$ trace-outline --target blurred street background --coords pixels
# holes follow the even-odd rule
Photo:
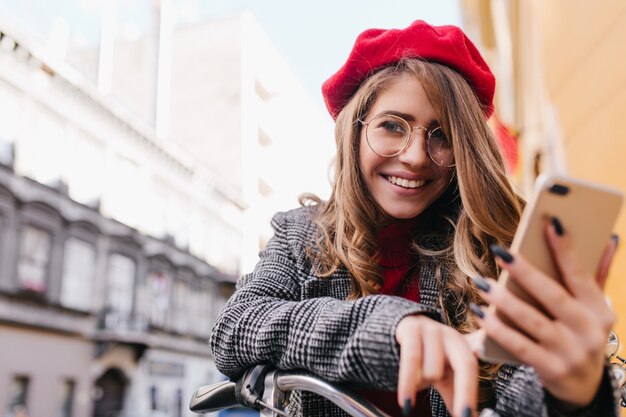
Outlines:
[[[489,121],[501,144],[512,181],[527,196],[540,171],[558,171],[626,190],[626,2],[615,0],[454,0],[340,1],[237,0],[0,0],[0,417],[192,417],[186,406],[194,388],[224,379],[214,367],[207,343],[214,318],[233,291],[238,276],[251,270],[271,234],[270,220],[273,213],[297,207],[297,196],[306,191],[327,198],[334,145],[332,120],[324,108],[320,90],[322,82],[343,64],[358,33],[369,27],[405,27],[416,19],[462,26],[488,60],[497,78],[496,115]],[[626,314],[626,250],[618,252],[606,291],[619,316]],[[626,216],[622,213],[615,231],[626,240]],[[615,329],[626,342],[626,321],[620,318]],[[222,415],[245,415],[244,409]]]

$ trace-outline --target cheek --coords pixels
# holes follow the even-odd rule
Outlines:
[[[361,137],[358,156],[359,161],[359,165],[362,174],[366,182],[369,183],[370,182],[375,169],[380,163],[381,158],[372,151],[367,143],[366,139],[363,137]]]
[[[448,168],[443,168],[443,170],[441,173],[441,177],[444,178],[447,183],[450,183],[452,180],[454,173],[454,169]]]

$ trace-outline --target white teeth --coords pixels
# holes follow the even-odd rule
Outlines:
[[[397,177],[393,176],[386,176],[386,179],[390,182],[396,185],[401,186],[404,188],[418,188],[422,186],[426,183],[426,180],[410,180]]]

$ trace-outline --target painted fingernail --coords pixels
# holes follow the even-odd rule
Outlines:
[[[562,225],[560,221],[557,217],[552,217],[551,220],[552,225],[553,225],[556,232],[558,236],[563,236],[564,232],[563,226]]]
[[[403,412],[403,416],[407,417],[411,415],[412,407],[410,398],[406,398],[404,402],[403,409],[402,414]]]
[[[473,313],[475,315],[479,318],[482,319],[485,317],[485,313],[482,310],[478,305],[474,303],[470,303],[469,306],[470,309]]]
[[[493,243],[490,247],[491,251],[497,256],[502,259],[505,263],[509,264],[513,262],[513,257],[508,250],[501,246],[494,244]]]
[[[616,249],[619,245],[619,235],[617,234],[612,234],[611,238],[612,238],[615,243]]]
[[[471,278],[475,286],[477,287],[484,292],[487,293],[490,291],[491,287],[490,285],[483,277],[479,276],[475,276]]]
[[[472,409],[470,407],[466,407],[463,411],[462,413],[462,417],[471,417],[472,415]]]

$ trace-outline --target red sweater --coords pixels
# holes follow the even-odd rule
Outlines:
[[[379,264],[382,268],[384,276],[384,284],[379,294],[400,296],[416,302],[420,302],[419,283],[418,277],[407,277],[413,258],[410,253],[410,236],[415,224],[415,219],[401,220],[393,223],[381,230],[378,237],[378,243],[381,250],[378,259]],[[360,394],[382,410],[392,416],[402,416],[402,410],[398,405],[396,392],[373,390],[359,390]],[[416,404],[409,416],[420,417],[431,416],[429,396],[429,390],[424,390],[417,393]]]

